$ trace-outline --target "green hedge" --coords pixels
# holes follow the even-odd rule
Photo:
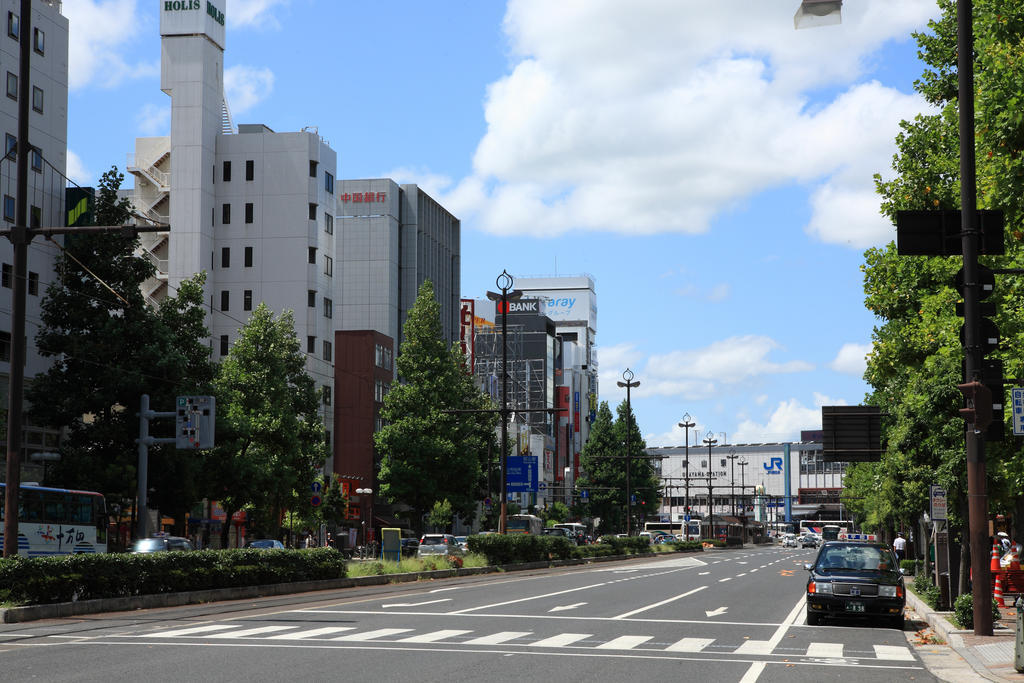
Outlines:
[[[970,593],[964,593],[957,597],[954,603],[954,616],[959,625],[963,629],[973,629],[973,595]],[[996,601],[993,597],[991,602],[992,616],[992,621],[996,622],[1002,617]]]
[[[40,604],[95,599],[312,580],[342,578],[346,576],[345,561],[341,554],[329,547],[303,550],[261,550],[257,549],[207,550],[192,552],[165,552],[146,554],[83,554],[42,558],[15,557],[0,559],[0,601],[18,604]]]
[[[900,568],[906,570],[906,574],[917,576],[924,563],[920,560],[910,559],[904,559],[900,561]]]
[[[928,575],[922,573],[915,576],[912,585],[914,593],[932,609],[937,609],[941,600],[941,591],[939,587],[934,584]]]
[[[527,534],[502,535],[498,534],[468,536],[469,552],[484,554],[489,564],[496,565],[514,564],[559,559],[568,559],[572,557],[574,547],[567,537],[561,536],[551,536]]]

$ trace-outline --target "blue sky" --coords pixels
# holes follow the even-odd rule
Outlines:
[[[614,406],[624,398],[614,384],[628,366],[642,383],[632,394],[633,409],[649,445],[681,445],[684,412],[699,425],[690,436],[710,430],[734,444],[797,439],[800,430],[820,428],[820,405],[859,404],[868,389],[861,378],[875,320],[862,304],[862,250],[892,240],[895,231],[879,215],[871,174],[888,174],[899,122],[927,109],[911,86],[922,70],[910,34],[939,13],[933,0],[861,0],[846,3],[842,25],[795,32],[792,19],[799,0],[443,0],[227,0],[226,90],[235,123],[264,123],[279,132],[314,126],[339,154],[338,178],[387,177],[420,184],[462,220],[462,295],[480,299],[504,268],[516,276],[591,274],[596,281],[601,398]],[[63,0],[70,26],[69,176],[88,185],[113,164],[123,169],[136,137],[168,134],[170,101],[160,89],[157,0]]]

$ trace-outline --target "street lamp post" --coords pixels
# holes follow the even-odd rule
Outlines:
[[[736,453],[735,449],[730,449],[730,453],[727,457],[731,462],[731,479],[730,484],[732,504],[732,513],[734,517],[737,516],[735,490],[735,469],[736,459],[739,457]]]
[[[696,422],[691,422],[691,417],[689,413],[685,413],[682,422],[678,423],[678,426],[683,427],[685,431],[684,465],[685,469],[684,476],[684,485],[685,489],[684,498],[684,521],[688,523],[689,511],[690,513],[689,494],[688,452],[689,441],[688,434],[689,428],[694,427]],[[687,524],[684,533],[688,533],[688,524]]]
[[[749,464],[746,459],[742,459],[737,463],[741,468],[741,494],[740,498],[743,515],[745,517],[746,508],[745,497],[745,467]]]
[[[501,468],[499,534],[505,534],[507,525],[507,436],[509,412],[508,401],[507,324],[508,302],[521,298],[523,292],[511,289],[515,281],[506,269],[496,278],[496,284],[502,293],[487,292],[488,299],[497,301],[502,318],[502,354],[501,419],[500,470]]]
[[[630,390],[640,385],[639,381],[632,381],[634,377],[634,373],[628,368],[622,373],[623,381],[616,382],[618,386],[626,388],[627,419],[625,447],[626,467],[626,500],[627,504],[626,527],[626,532],[627,536],[631,535],[631,469],[630,438],[632,422],[632,417],[630,395]]]
[[[366,513],[367,507],[364,503],[364,495],[368,498],[373,495],[373,488],[357,488],[354,492],[360,496],[360,512],[363,540],[362,544],[365,548],[367,544],[367,532],[366,521],[367,517]],[[372,517],[371,519],[371,528],[372,526]]]
[[[714,538],[713,517],[713,497],[712,474],[712,446],[719,442],[714,437],[714,433],[708,430],[703,441],[708,447],[708,534],[707,538]]]

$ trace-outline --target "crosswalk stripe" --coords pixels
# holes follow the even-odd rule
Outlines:
[[[714,639],[700,638],[684,638],[666,648],[666,651],[683,652],[700,652],[715,640]]]
[[[472,632],[468,630],[460,630],[450,629],[448,630],[441,630],[433,632],[401,639],[397,642],[414,643],[429,643]]]
[[[540,647],[559,647],[566,646],[589,637],[593,634],[567,633],[563,633],[558,635],[554,636],[532,643],[533,646]]]
[[[877,659],[882,659],[906,661],[913,661],[914,659],[912,654],[908,648],[903,646],[877,645],[873,645]]]
[[[532,634],[532,632],[522,632],[504,631],[489,635],[480,637],[466,641],[464,644],[479,645],[489,645],[500,644],[515,639],[527,636]]]
[[[644,643],[652,638],[652,636],[631,636],[627,635],[618,637],[597,646],[597,649],[632,649]]]
[[[173,637],[191,635],[201,633],[209,633],[222,630],[238,628],[239,624],[233,624],[229,625],[221,624],[215,624],[213,625],[208,625],[162,632],[148,633],[142,635],[146,636],[169,637]]]
[[[809,657],[840,658],[843,656],[844,643],[811,642],[805,655]]]
[[[271,636],[270,639],[293,640],[298,640],[310,638],[314,638],[318,636],[331,634],[354,630],[354,627],[323,627],[315,629]]]
[[[413,629],[405,628],[385,628],[353,634],[344,635],[331,639],[337,641],[363,641],[390,636],[411,631]]]
[[[240,638],[267,633],[270,633],[287,630],[294,630],[297,626],[288,626],[274,625],[247,629],[225,633],[221,633],[213,634],[214,637],[223,638]]]
[[[748,640],[733,652],[736,654],[756,654],[761,655],[770,654],[773,648],[771,641],[755,640]]]

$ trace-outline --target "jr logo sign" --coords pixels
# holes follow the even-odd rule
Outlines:
[[[764,470],[769,474],[778,474],[782,473],[783,467],[783,457],[772,457],[770,463],[763,463]]]

